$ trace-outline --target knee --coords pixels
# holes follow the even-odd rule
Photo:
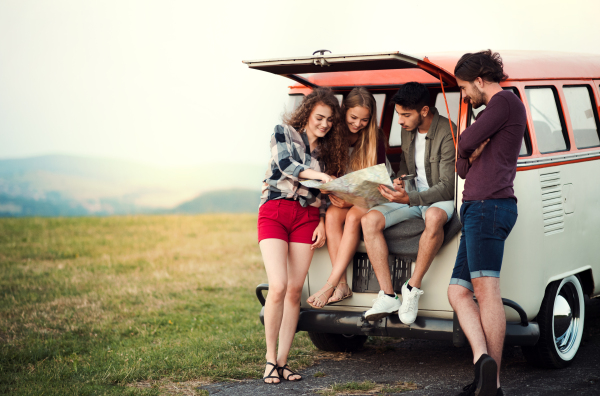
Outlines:
[[[373,211],[368,213],[361,218],[361,222],[364,233],[371,233],[378,232],[382,231],[385,225],[383,220],[383,225],[379,215]]]
[[[287,291],[285,297],[287,299],[291,301],[300,301],[302,290],[303,285],[301,284],[299,285],[288,285]]]
[[[363,216],[352,211],[349,211],[346,217],[346,226],[360,226],[361,222],[361,219]]]
[[[267,297],[271,300],[275,302],[280,302],[284,300],[287,292],[287,284],[282,282],[276,282],[278,283],[269,284],[269,289]]]
[[[458,302],[472,298],[473,293],[465,287],[457,285],[450,285],[448,289],[448,299],[453,308],[455,308]]]
[[[340,224],[343,222],[343,218],[340,216],[340,212],[337,208],[332,205],[327,211],[325,218],[325,222],[326,228],[329,228]]]
[[[429,210],[426,212],[425,225],[426,230],[434,232],[443,230],[443,226],[444,226],[447,220],[447,214],[442,210]]]

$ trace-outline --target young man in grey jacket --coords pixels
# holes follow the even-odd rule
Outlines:
[[[455,146],[448,118],[440,115],[435,107],[429,107],[430,99],[429,90],[423,84],[412,82],[403,85],[392,99],[399,117],[398,121],[401,126],[402,152],[398,175],[415,174],[417,191],[405,192],[403,180],[394,179],[394,191],[382,185],[378,190],[391,202],[374,207],[362,219],[363,234],[368,256],[380,285],[381,290],[372,308],[365,313],[366,320],[377,320],[397,311],[400,319],[404,324],[412,324],[417,317],[419,297],[425,292],[421,288],[421,282],[443,242],[444,236],[443,226],[452,218],[454,211],[455,165]],[[388,249],[383,233],[386,228],[412,218],[422,218],[425,222],[425,229],[420,239],[418,253],[412,277],[402,286],[402,304],[394,291],[388,264]],[[453,123],[453,129],[456,134],[456,127]]]

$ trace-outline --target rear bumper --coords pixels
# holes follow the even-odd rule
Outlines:
[[[452,341],[457,346],[463,346],[468,344],[466,338],[455,315],[453,320],[418,316],[414,324],[408,325],[401,323],[397,315],[392,315],[375,322],[365,321],[363,312],[358,312],[306,309],[301,309],[297,330],[321,333],[397,337],[442,340]],[[540,335],[538,323],[527,322],[523,311],[522,321],[518,323],[508,322],[506,328],[505,345],[519,345],[528,346],[536,344]],[[257,287],[257,296],[263,307],[260,312],[260,320],[264,325],[264,298],[262,294],[262,290],[268,290],[268,285],[262,284]],[[507,299],[504,304],[519,311],[519,305]]]

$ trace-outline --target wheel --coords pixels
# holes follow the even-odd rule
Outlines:
[[[310,339],[317,348],[324,351],[339,352],[346,352],[355,351],[361,348],[367,340],[367,336],[359,335],[348,335],[338,334],[322,333],[308,332]]]
[[[530,364],[546,368],[563,368],[569,365],[578,352],[583,332],[585,315],[584,295],[578,276],[574,275],[550,284],[547,289],[537,319],[540,330],[540,338],[534,347],[522,347],[523,353]]]

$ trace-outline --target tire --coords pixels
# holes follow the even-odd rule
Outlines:
[[[579,276],[573,275],[559,281],[555,281],[548,286],[537,319],[540,330],[540,337],[537,344],[531,347],[522,347],[523,353],[529,363],[539,367],[557,369],[567,367],[575,357],[580,347],[584,326],[585,313],[584,296]]]
[[[324,333],[307,332],[313,344],[320,350],[332,352],[349,352],[358,350],[362,348],[367,339],[367,336],[361,335],[348,335]]]

